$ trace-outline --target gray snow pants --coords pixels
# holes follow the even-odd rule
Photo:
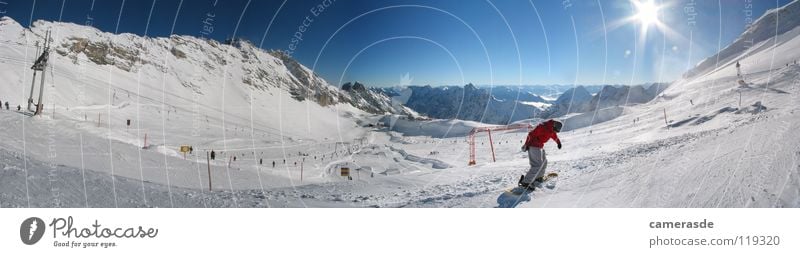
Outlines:
[[[522,182],[525,183],[531,183],[535,178],[539,178],[544,176],[546,171],[547,163],[546,154],[544,149],[540,148],[533,147],[529,147],[528,152],[529,162],[531,167],[525,176]]]

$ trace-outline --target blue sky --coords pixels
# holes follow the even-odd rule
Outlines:
[[[200,36],[221,40],[234,36],[245,38],[266,49],[284,49],[333,84],[356,80],[371,86],[390,86],[402,83],[401,77],[408,73],[412,84],[453,85],[472,83],[481,85],[630,84],[677,79],[688,68],[733,41],[745,28],[746,23],[756,19],[767,10],[786,4],[789,0],[766,1],[748,0],[706,0],[654,1],[660,6],[659,19],[672,33],[650,27],[646,35],[641,34],[641,22],[620,22],[636,14],[636,8],[630,1],[470,0],[421,1],[417,0],[380,1],[368,0],[219,0],[36,0],[2,0],[0,14],[10,16],[25,26],[38,19],[59,20],[82,24],[90,23],[101,30],[120,33],[124,32],[155,37],[173,34]]]

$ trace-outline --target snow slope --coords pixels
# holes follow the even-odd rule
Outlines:
[[[752,58],[747,55],[759,53],[770,53],[764,49],[777,45],[778,42],[789,43],[791,38],[797,35],[796,29],[800,23],[800,1],[793,1],[784,6],[768,11],[749,26],[736,40],[716,54],[702,61],[684,75],[687,77],[695,77],[699,75],[718,73],[714,71],[725,70],[724,75],[736,74],[734,64],[747,56],[748,62],[743,64],[745,73],[751,73],[756,70],[764,70],[773,61],[782,64],[792,60],[790,56],[777,55],[773,57],[766,58],[763,56],[759,58]],[[780,50],[791,50],[792,43]]]
[[[227,183],[216,183],[215,187],[233,189],[291,185],[292,174],[265,174],[254,167],[257,159],[264,159],[264,163],[275,161],[297,161],[300,152],[324,151],[309,148],[313,143],[329,152],[334,143],[362,137],[365,132],[354,118],[366,114],[346,103],[335,103],[335,97],[325,106],[312,101],[296,101],[298,90],[339,92],[322,81],[302,74],[311,74],[304,66],[292,67],[280,58],[247,45],[236,47],[190,37],[144,38],[128,34],[116,35],[73,24],[37,21],[29,31],[8,17],[0,20],[0,57],[0,101],[11,103],[12,110],[0,112],[0,119],[6,128],[1,133],[0,147],[25,157],[21,163],[8,163],[9,167],[25,168],[27,162],[42,161],[56,165],[105,172],[111,175],[161,184],[171,187],[202,188],[205,184],[198,181],[198,165],[205,162],[205,153],[213,148],[219,157],[212,164],[220,172],[214,173],[214,180]],[[34,41],[41,40],[46,29],[52,29],[54,48],[46,75],[43,116],[31,118],[15,111],[17,104],[25,110],[31,81],[31,64],[35,57]],[[178,151],[181,145],[192,145],[195,153],[184,158]],[[240,164],[249,168],[226,164],[236,154]],[[105,194],[114,195],[114,188],[105,188]],[[314,92],[302,93],[298,96],[315,97]],[[238,171],[237,176],[231,176],[230,170]],[[176,54],[172,49],[179,49],[182,54]],[[265,74],[261,78],[252,74]]]

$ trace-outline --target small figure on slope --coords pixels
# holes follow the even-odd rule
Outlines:
[[[544,149],[544,144],[552,138],[557,144],[558,149],[562,149],[562,145],[557,135],[560,131],[563,125],[561,122],[552,119],[536,126],[533,130],[528,133],[527,138],[522,147],[522,151],[527,151],[530,165],[531,166],[527,174],[523,175],[519,182],[519,186],[531,189],[537,184],[544,181],[543,177],[546,173],[547,163],[546,153]]]
[[[740,66],[741,67],[740,63],[737,60],[736,66],[737,74],[737,78],[741,79],[742,77]]]
[[[744,78],[744,74],[742,74],[741,70],[741,66],[739,62],[737,61],[736,65],[737,75],[737,82],[740,86],[741,87],[745,87],[749,86],[747,82],[745,82]]]

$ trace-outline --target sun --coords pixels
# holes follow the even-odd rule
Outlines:
[[[671,13],[673,1],[665,0],[628,0],[631,14],[620,20],[614,21],[611,25],[612,29],[628,25],[635,29],[638,28],[638,33],[634,32],[638,42],[637,45],[644,46],[650,37],[647,33],[652,30],[663,35],[665,39],[680,40],[689,40],[671,29],[666,23],[670,22]]]
[[[658,19],[658,14],[660,7],[655,4],[652,0],[645,0],[643,1],[632,1],[637,9],[637,13],[635,17],[642,25],[646,27],[652,25],[656,25],[660,23]]]

